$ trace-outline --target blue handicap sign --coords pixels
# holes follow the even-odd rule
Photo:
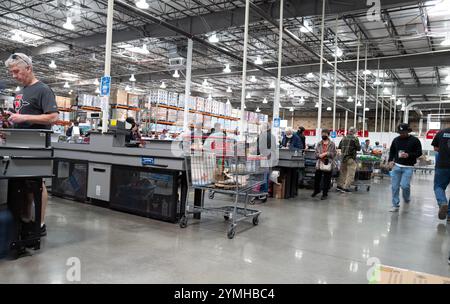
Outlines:
[[[142,157],[142,164],[143,166],[148,165],[154,165],[154,158],[150,157]]]
[[[274,118],[273,126],[276,128],[279,128],[280,126],[280,118],[278,117],[279,118]]]
[[[101,80],[100,89],[101,96],[108,96],[110,95],[111,81],[111,77],[109,76],[104,76],[100,78],[102,79]]]
[[[331,138],[336,138],[337,136],[337,132],[335,131],[331,131]]]

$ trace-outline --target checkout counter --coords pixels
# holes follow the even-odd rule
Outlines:
[[[187,189],[182,148],[182,142],[177,142],[161,140],[154,140],[147,142],[144,148],[134,147],[126,147],[125,138],[126,130],[116,129],[106,133],[94,132],[90,134],[90,143],[66,143],[62,142],[52,143],[54,151],[54,174],[51,191],[53,195],[85,202],[89,201],[95,204],[138,215],[170,222],[177,222],[184,212],[185,201],[187,194]]]
[[[299,176],[300,172],[304,170],[305,166],[305,160],[303,154],[303,150],[279,149],[279,159],[278,164],[276,167],[280,172],[280,177],[283,181],[285,185],[284,189],[284,198],[287,199],[296,197],[298,192],[299,182]]]

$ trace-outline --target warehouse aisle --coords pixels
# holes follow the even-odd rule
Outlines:
[[[309,190],[301,190],[297,198],[289,200],[273,200],[259,207],[262,211],[259,226],[253,227],[250,222],[240,225],[235,239],[227,240],[225,221],[215,218],[205,218],[201,224],[191,224],[185,229],[180,229],[178,225],[160,222],[84,204],[53,198],[50,204],[47,217],[48,237],[44,240],[43,249],[35,255],[16,261],[0,261],[0,283],[66,283],[67,258],[78,257],[81,263],[81,283],[356,283],[367,283],[366,274],[369,268],[366,262],[369,257],[379,258],[381,264],[450,277],[448,262],[450,224],[437,220],[437,209],[435,205],[431,175],[416,175],[413,184],[413,198],[408,210],[402,207],[399,214],[388,213],[390,205],[389,179],[376,184],[370,192],[361,192],[350,194],[330,193],[330,200],[311,199]]]

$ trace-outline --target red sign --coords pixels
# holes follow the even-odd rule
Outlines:
[[[440,131],[438,130],[429,130],[426,134],[426,139],[434,139],[435,135]]]
[[[306,136],[316,136],[316,130],[314,129],[310,129],[312,130],[305,130],[303,134]]]
[[[364,132],[364,135],[361,129],[360,131],[357,132],[357,136],[360,137],[365,137],[365,138],[369,137],[369,133],[366,129]]]

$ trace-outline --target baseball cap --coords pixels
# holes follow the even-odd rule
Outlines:
[[[404,123],[402,123],[398,125],[397,130],[398,134],[400,132],[411,132],[412,130],[409,125],[410,124]]]

